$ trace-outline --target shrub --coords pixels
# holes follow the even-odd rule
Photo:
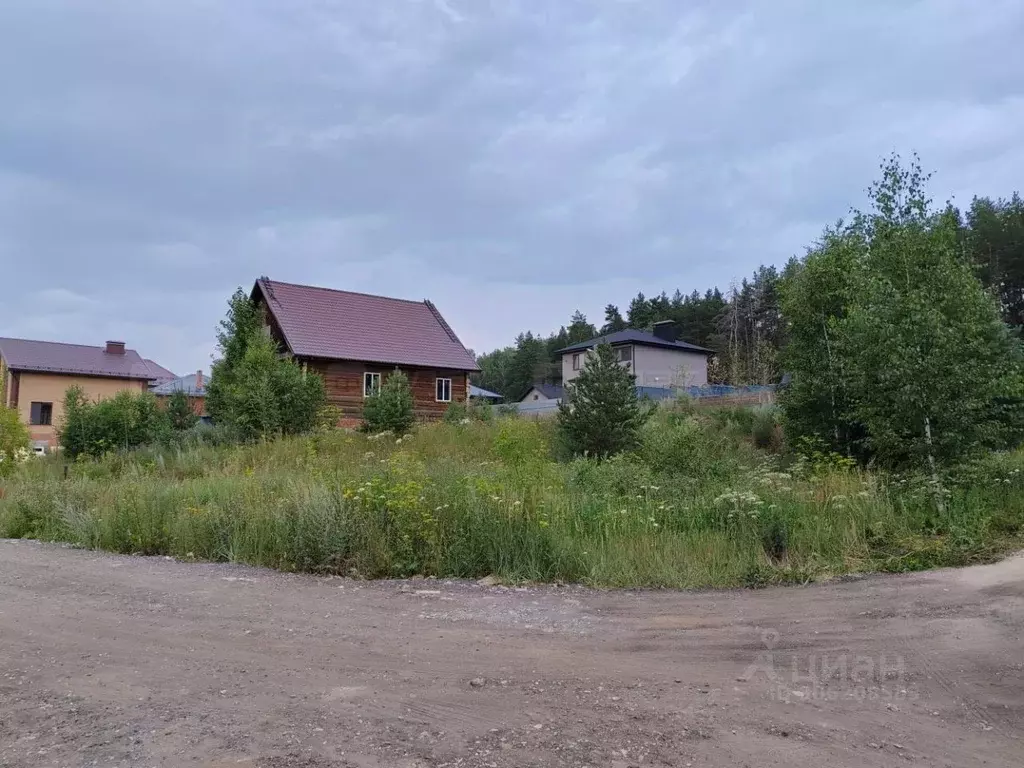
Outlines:
[[[464,403],[455,401],[449,404],[444,414],[443,419],[446,423],[455,424],[464,423],[469,417],[469,411]]]
[[[63,423],[60,430],[60,441],[63,450],[71,457],[82,455],[100,456],[110,451],[131,449],[146,444],[166,441],[172,428],[167,411],[160,407],[154,395],[148,392],[121,391],[111,398],[93,403],[89,402],[80,388],[71,386],[65,393]]]
[[[755,445],[759,448],[775,453],[781,453],[783,446],[783,435],[780,410],[776,406],[770,405],[763,405],[752,408],[753,414],[751,429],[751,436]]]
[[[537,421],[517,420],[504,420],[499,423],[493,444],[493,450],[498,459],[509,466],[520,469],[547,458],[548,446],[541,426]]]
[[[660,472],[700,478],[707,475],[713,458],[710,453],[708,442],[700,423],[697,419],[690,417],[677,422],[669,419],[659,419],[647,425],[643,432],[639,453],[645,464]]]
[[[396,369],[386,376],[379,391],[366,399],[364,410],[365,430],[373,433],[390,431],[399,436],[409,432],[414,422],[413,398],[407,377],[400,369]]]
[[[330,431],[336,429],[344,415],[341,407],[333,404],[325,404],[319,410],[316,417],[316,429],[321,432]]]
[[[169,396],[167,404],[167,412],[171,427],[177,431],[184,431],[192,428],[199,422],[199,416],[195,412],[192,401],[184,391],[176,390]]]
[[[587,358],[582,371],[566,388],[566,396],[559,405],[558,423],[564,443],[573,453],[605,458],[635,447],[639,441],[640,430],[650,414],[650,409],[640,404],[636,393],[635,376],[619,363],[614,350],[608,344],[600,344]]]
[[[519,410],[516,403],[503,403],[498,405],[497,410],[497,415],[501,418],[517,418],[519,415]]]
[[[30,458],[30,437],[27,429],[21,421],[17,410],[0,405],[0,477],[7,476],[13,473],[16,465]]]
[[[494,409],[491,403],[485,400],[480,400],[470,403],[469,410],[470,416],[477,420],[486,423],[491,423],[494,419]]]

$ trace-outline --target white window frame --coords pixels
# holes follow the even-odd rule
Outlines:
[[[452,402],[452,379],[445,377],[437,377],[435,380],[435,394],[436,402],[444,402],[448,403]],[[447,382],[447,398],[440,396],[445,394],[443,382]]]
[[[573,353],[572,358],[572,371],[579,371],[581,367],[580,364],[580,353]]]
[[[624,345],[615,348],[616,350],[616,356],[619,363],[633,363],[633,345]],[[621,353],[624,351],[628,352],[627,357],[623,358]]]
[[[366,398],[379,393],[381,385],[381,374],[378,372],[365,371],[363,377],[363,397]],[[370,386],[368,390],[367,383],[370,382]]]

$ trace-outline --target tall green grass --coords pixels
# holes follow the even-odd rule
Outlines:
[[[958,471],[944,486],[945,504],[936,510],[934,489],[918,478],[893,478],[832,464],[814,466],[779,455],[775,428],[769,413],[719,414],[669,407],[658,410],[636,454],[603,461],[555,462],[556,437],[550,424],[505,419],[492,423],[423,425],[405,439],[334,432],[244,446],[149,449],[73,464],[65,471],[58,458],[27,463],[0,489],[0,536],[38,538],[127,553],[164,554],[186,559],[244,562],[287,570],[383,577],[422,575],[473,577],[494,574],[507,580],[569,581],[608,586],[748,586],[810,580],[853,571],[914,569],[987,560],[1021,545],[1024,526],[1024,453],[1000,455]]]

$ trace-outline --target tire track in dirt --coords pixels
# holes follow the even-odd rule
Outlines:
[[[114,556],[28,542],[0,542],[0,766],[116,766],[245,765],[281,768],[363,767],[680,766],[686,765],[889,766],[911,760],[924,765],[1017,765],[1024,746],[1024,557],[980,568],[750,592],[595,591],[577,587],[484,587],[471,582],[435,580],[374,583],[280,573],[231,565]],[[871,660],[871,671],[850,672],[857,660]]]

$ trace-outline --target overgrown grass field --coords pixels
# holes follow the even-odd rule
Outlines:
[[[840,458],[806,451],[803,458],[781,454],[773,411],[741,409],[699,411],[681,404],[661,408],[645,428],[640,449],[603,462],[586,459],[558,462],[555,425],[511,419],[487,423],[423,425],[405,439],[333,431],[242,446],[145,449],[74,463],[65,469],[60,457],[28,462],[0,484],[0,536],[37,538],[126,553],[158,554],[187,559],[243,562],[287,570],[383,577],[426,575],[588,583],[600,586],[729,587],[805,581],[871,570],[900,571],[991,560],[1024,544],[1024,453],[994,454],[945,476],[941,489],[915,476],[900,477],[860,470]]]

